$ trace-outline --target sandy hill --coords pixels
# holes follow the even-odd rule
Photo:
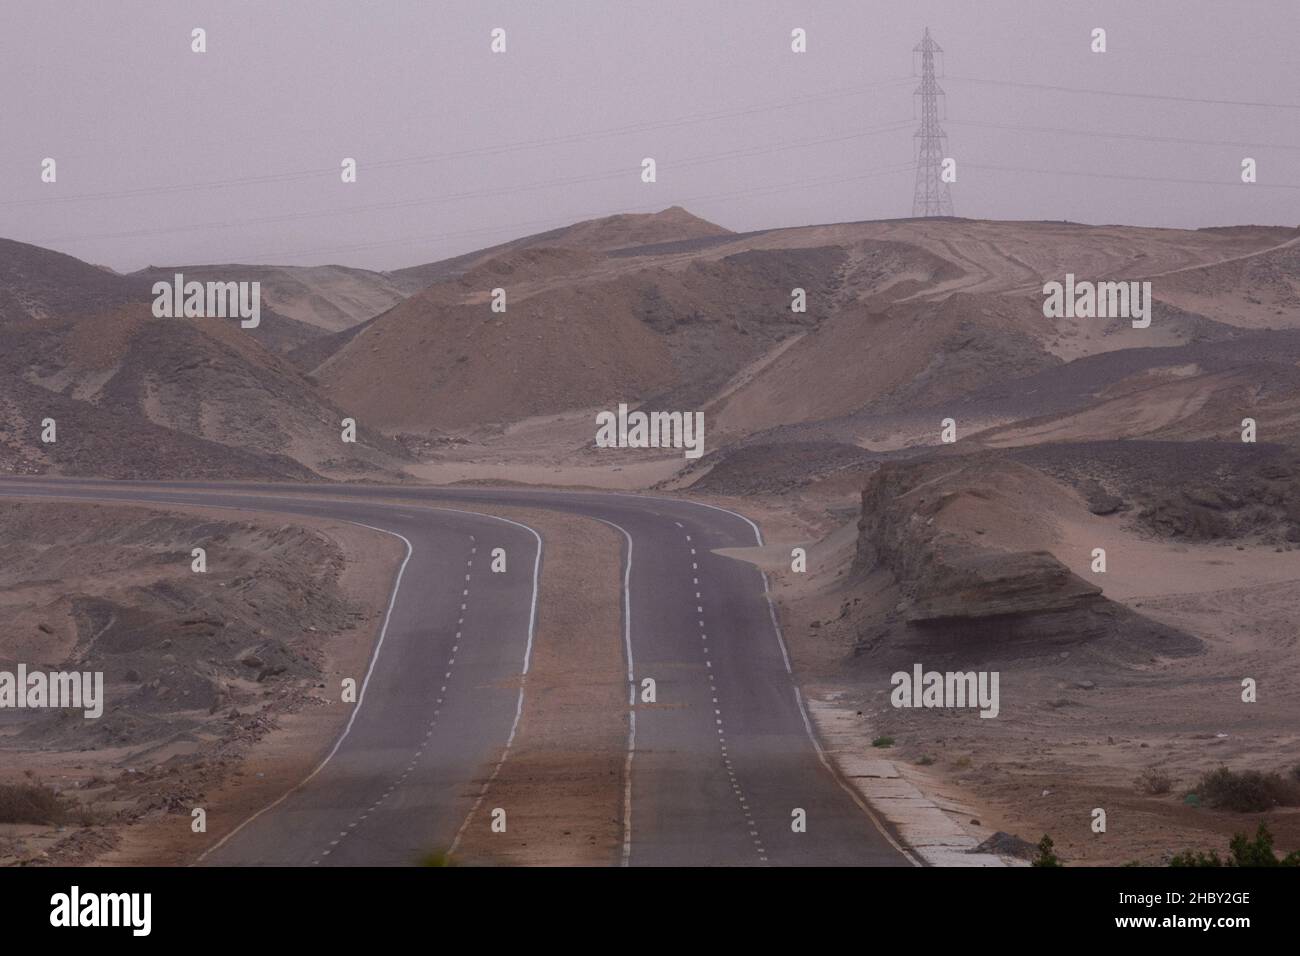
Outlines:
[[[337,402],[361,410],[371,424],[386,431],[439,431],[640,400],[668,408],[704,408],[719,439],[739,438],[771,428],[955,402],[986,386],[1026,378],[1082,358],[1140,348],[1170,348],[1230,338],[1243,323],[1227,306],[1209,311],[1180,291],[1193,280],[1213,287],[1214,269],[1230,272],[1232,295],[1269,293],[1280,326],[1300,315],[1286,300],[1299,276],[1294,231],[1266,228],[1189,231],[1059,223],[908,220],[850,223],[731,235],[674,208],[650,217],[610,217],[531,237],[429,268],[430,287],[356,330],[313,343],[296,353]],[[1069,273],[1094,280],[1151,278],[1155,303],[1151,329],[1133,329],[1126,319],[1044,319],[1041,284]],[[490,312],[490,292],[499,286],[508,292],[507,314]],[[798,286],[808,294],[807,313],[791,312],[791,290]],[[699,234],[663,239],[671,231]]]
[[[1144,376],[1157,367],[1199,361],[1220,376],[1249,377],[1252,363],[1282,361],[1276,342],[1242,338],[1241,328],[1262,325],[1285,329],[1300,322],[1300,304],[1288,297],[1300,283],[1300,261],[1295,230],[1257,227],[1188,231],[1067,224],[908,220],[769,231],[747,242],[755,247],[842,243],[842,248],[862,250],[885,240],[912,253],[885,263],[885,271],[849,270],[844,283],[856,294],[789,347],[773,351],[710,404],[716,434],[744,435],[775,425],[799,425],[843,418],[845,426],[812,434],[796,428],[791,438],[861,441],[891,419],[915,418],[922,410],[929,443],[941,417],[1018,419],[1059,410],[1066,382],[1073,391],[1072,409],[1106,398],[1103,388],[1128,374]],[[1124,319],[1045,319],[1042,314],[1042,282],[1062,279],[1068,271],[1083,279],[1150,279],[1155,301],[1151,328],[1135,329]],[[1235,305],[1253,299],[1267,303],[1268,322],[1257,322]],[[1289,412],[1269,405],[1281,435],[1291,431]],[[1181,293],[1192,280],[1204,291],[1196,299]],[[1288,371],[1276,367],[1266,380],[1287,379]],[[1261,389],[1262,401],[1272,404],[1274,390]],[[1241,403],[1226,402],[1224,414]]]
[[[1222,371],[1208,371],[1196,365],[1170,366],[1148,369],[1106,387],[1084,408],[1060,414],[1027,419],[972,435],[972,441],[991,448],[1065,441],[1092,441],[1117,438],[1148,438],[1172,440],[1216,440],[1240,443],[1244,418],[1253,418],[1267,441],[1300,442],[1300,368],[1280,362],[1244,362]]]
[[[284,456],[316,472],[349,474],[387,471],[401,454],[398,447],[361,424],[357,444],[342,444],[339,423],[349,413],[331,404],[299,369],[267,348],[234,321],[208,319],[155,319],[146,307],[128,306],[113,313],[67,322],[63,334],[47,344],[40,367],[29,366],[23,373],[29,380],[55,390],[71,390],[78,399],[100,405],[132,420],[143,419],[170,430],[264,456]]]
[[[201,266],[142,271],[123,275],[61,253],[28,244],[0,239],[0,321],[28,318],[37,319],[97,314],[127,303],[152,303],[152,284],[161,278],[170,281],[175,271],[185,272],[190,279],[228,281],[260,278],[237,270],[255,270],[263,267],[223,266]],[[287,352],[325,334],[318,326],[278,312],[270,302],[264,286],[260,326],[248,332],[272,350]]]
[[[134,479],[304,479],[312,477],[312,471],[287,456],[230,446],[159,425],[129,409],[119,409],[47,390],[13,375],[0,375],[0,474],[23,476],[46,474]],[[57,427],[57,442],[44,443],[41,439],[45,419],[53,419]]]
[[[1259,328],[1300,328],[1300,236],[1293,236],[1272,249],[1258,254],[1235,257],[1222,262],[1179,270],[1160,277],[1158,281],[1162,298],[1170,303],[1230,325]]]
[[[624,214],[579,222],[568,226],[532,235],[452,258],[392,271],[391,278],[412,293],[437,282],[462,275],[476,265],[513,251],[538,246],[562,246],[601,251],[732,235],[729,230],[695,216],[680,207],[675,206],[654,214]]]
[[[125,277],[18,242],[0,246],[0,318],[25,326],[8,357],[8,372],[41,387],[164,427],[259,454],[283,454],[311,469],[333,474],[389,468],[402,451],[391,441],[458,433],[509,442],[508,430],[566,415],[563,449],[582,449],[571,423],[621,402],[707,413],[711,449],[730,443],[793,441],[860,447],[873,453],[934,443],[938,419],[952,415],[988,446],[1130,437],[1222,439],[1250,413],[1268,422],[1269,441],[1300,437],[1292,350],[1257,338],[1300,327],[1300,240],[1295,230],[1249,226],[1195,231],[1064,223],[913,220],[855,222],[734,234],[675,207],[658,213],[593,219],[448,260],[386,274],[332,267],[182,266],[191,277],[264,281],[263,328],[249,333],[232,322],[153,320],[126,306],[148,299],[148,281],[176,270],[156,268]],[[1151,328],[1135,330],[1126,319],[1045,319],[1041,284],[1068,274],[1093,280],[1151,280],[1154,302]],[[366,439],[340,456],[336,422],[355,416]],[[507,312],[490,308],[495,288],[506,290]],[[806,312],[790,308],[796,287],[807,294]]]
[[[357,444],[342,444],[339,421],[348,414],[330,403],[307,377],[275,351],[284,344],[264,311],[259,329],[241,329],[237,319],[159,319],[152,317],[150,284],[145,277],[116,275],[59,254],[18,243],[0,245],[0,268],[7,347],[0,355],[0,400],[5,406],[3,466],[9,472],[150,477],[309,477],[313,472],[346,475],[389,474],[404,454],[399,446],[361,425]],[[41,421],[55,418],[58,442],[41,442]],[[281,317],[290,327],[312,328]]]
[[[138,277],[124,276],[65,254],[8,239],[0,239],[0,322],[53,317],[99,310],[132,301],[146,301],[149,296],[149,283]]]
[[[1021,377],[1061,363],[1044,345],[1049,329],[1031,302],[983,294],[955,293],[939,301],[922,300],[871,307],[864,304],[840,310],[711,407],[717,430],[736,436],[774,426],[844,416],[869,406],[874,408],[929,405],[1001,379]]]
[[[720,259],[692,260],[669,267],[629,258],[608,269],[603,258],[580,250],[540,249],[513,250],[420,293],[367,325],[313,372],[336,402],[360,410],[377,429],[418,431],[462,428],[611,403],[651,400],[672,408],[698,407],[740,370],[786,338],[808,330],[812,320],[789,310],[791,280],[796,274],[813,295],[834,295],[845,256],[837,249],[743,251]],[[491,288],[507,289],[507,312],[495,313],[490,308]]]
[[[1018,222],[971,220],[912,219],[827,225],[768,231],[754,242],[777,245],[842,243],[858,239],[893,240],[921,248],[951,263],[960,274],[947,281],[928,284],[923,293],[935,298],[954,291],[987,292],[1023,291],[1039,295],[1044,281],[1062,279],[1067,271],[1088,279],[1138,279],[1241,257],[1254,256],[1293,241],[1296,231],[1269,227],[1240,227],[1229,230],[1183,230],[1128,226],[1097,226],[1066,222]],[[1154,292],[1160,298],[1160,282]]]

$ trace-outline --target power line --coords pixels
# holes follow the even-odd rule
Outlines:
[[[442,204],[470,199],[499,196],[561,186],[584,185],[631,176],[628,166],[604,172],[543,181],[509,187],[494,187],[441,196],[373,203],[330,210],[290,213],[281,215],[189,224],[179,226],[74,236],[57,236],[33,240],[36,244],[71,243],[109,239],[136,238],[214,229],[288,222],[383,210]],[[781,144],[742,148],[671,161],[665,165],[670,170],[691,168],[718,162],[853,140],[883,132],[892,132],[911,126],[909,119],[846,134]]]
[[[967,76],[948,75],[944,79],[1002,86],[1031,89],[1041,89],[1061,92],[1176,102],[1300,110],[1300,104],[1240,100],[1214,99],[1184,96],[1080,88],[1006,80],[999,80]]]
[[[450,233],[402,237],[343,246],[321,247],[293,252],[269,252],[252,255],[248,264],[259,264],[251,260],[267,260],[274,262],[310,256],[321,256],[417,243],[440,242],[485,235],[500,234],[518,237],[521,230],[530,229],[545,231],[574,224],[574,220],[571,215],[563,220],[545,219]],[[798,180],[723,193],[672,198],[677,205],[717,202],[777,193],[794,189],[813,188],[861,181],[913,170],[915,164],[908,162],[874,168],[852,175]],[[626,207],[623,211],[652,211],[664,208],[662,202]],[[577,215],[593,218],[609,214],[602,210]]]
[[[650,132],[781,110],[797,108],[813,103],[847,97],[910,83],[912,77],[901,77],[865,85],[840,88],[795,98],[781,103],[693,114],[673,119],[626,125],[585,132],[455,151],[365,162],[364,169],[390,169],[431,164],[459,159],[486,157],[533,149],[645,132]],[[37,205],[107,200],[245,186],[285,183],[339,175],[339,167],[291,171],[187,184],[177,184],[65,196],[53,196],[0,202],[0,209]]]
[[[804,106],[913,82],[910,76],[862,86],[842,87],[774,104],[704,112],[666,120],[629,124],[592,131],[442,153],[365,162],[366,169],[387,169],[487,156],[692,125]],[[73,243],[92,240],[130,238],[357,214],[377,210],[434,205],[501,194],[604,181],[628,175],[624,168],[595,174],[543,181],[513,187],[476,190],[452,195],[360,205],[335,210],[296,213],[181,226],[35,240],[41,243]],[[289,182],[338,174],[337,168],[291,171],[200,183],[168,185],[89,194],[0,202],[0,208],[50,203],[87,201]],[[1296,150],[1300,145],[1211,140],[966,121],[950,121],[960,126],[1175,144],[1248,147]],[[1239,100],[1227,100],[1079,88],[974,77],[949,75],[948,79],[995,85],[1082,94],[1236,106],[1297,109],[1300,105]],[[879,132],[889,132],[910,125],[905,120],[848,134],[792,143],[745,148],[688,158],[672,163],[672,168],[685,168],[727,160],[846,141]],[[1237,185],[1231,182],[966,163],[966,167],[996,171],[1195,185]],[[719,197],[696,197],[682,202],[704,202],[808,186],[854,181],[868,175],[761,187]],[[341,251],[479,234],[487,230],[473,230],[443,237],[414,237],[324,250]],[[1300,186],[1286,183],[1255,183],[1256,187],[1294,189]],[[315,255],[315,250],[287,256]]]
[[[1122,139],[1186,145],[1202,145],[1289,150],[1300,150],[1300,144],[1289,144],[1237,141],[1213,140],[1148,135],[1110,131],[1101,131],[1007,124],[988,123],[975,121],[959,121],[950,119],[946,122],[952,125],[994,129],[1049,133],[1057,135],[1071,135],[1089,138]]]
[[[964,162],[963,167],[970,168],[1011,172],[1107,179],[1115,179],[1166,184],[1208,185],[1215,186],[1243,186],[1239,181],[1213,180],[1204,180],[1168,177],[1143,176],[1103,173],[1061,169],[1043,169]],[[1300,184],[1282,183],[1257,183],[1242,188],[1257,189],[1262,188],[1285,189],[1300,189]]]

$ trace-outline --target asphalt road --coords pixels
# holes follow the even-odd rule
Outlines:
[[[506,758],[522,702],[520,677],[528,665],[544,547],[534,530],[486,513],[496,505],[552,509],[604,520],[624,532],[624,594],[620,596],[626,633],[619,635],[629,660],[628,751],[621,860],[629,865],[911,865],[822,755],[798,692],[761,572],[751,565],[714,554],[712,549],[751,546],[762,541],[757,527],[740,515],[687,500],[607,493],[485,488],[462,489],[329,485],[88,482],[39,480],[0,481],[0,494],[115,499],[236,507],[350,520],[403,537],[409,547],[361,700],[335,750],[310,778],[209,851],[202,862],[215,864],[396,865],[415,863],[429,848],[452,846],[483,789],[485,770]],[[511,574],[487,573],[490,548],[507,547]],[[640,691],[646,677],[655,680],[656,702],[641,702]],[[792,825],[800,810],[807,826],[800,832]]]

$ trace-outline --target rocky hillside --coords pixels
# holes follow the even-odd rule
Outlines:
[[[1078,507],[1070,492],[1034,468],[993,455],[949,455],[922,461],[885,463],[871,476],[863,490],[853,571],[859,576],[884,571],[896,594],[896,605],[877,626],[876,640],[889,633],[889,643],[919,640],[952,647],[1021,644],[1040,654],[1045,645],[1103,639],[1120,640],[1132,654],[1158,645],[1165,653],[1194,651],[1195,642],[1104,598],[1099,575],[1088,581],[1071,571],[1047,546],[1058,543],[1050,520]]]
[[[148,280],[116,275],[59,254],[18,243],[0,244],[0,291],[6,347],[0,354],[0,465],[10,473],[146,478],[307,478],[314,475],[375,476],[395,474],[407,453],[360,420],[356,444],[342,443],[340,421],[351,413],[332,404],[299,368],[278,355],[278,349],[299,340],[282,336],[284,326],[322,334],[312,326],[286,319],[263,313],[260,327],[244,330],[234,318],[154,318]],[[55,442],[43,441],[45,419],[55,421]]]

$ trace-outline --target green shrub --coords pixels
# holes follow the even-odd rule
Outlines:
[[[1059,867],[1063,865],[1054,852],[1054,843],[1049,835],[1044,835],[1038,844],[1038,854],[1031,862],[1032,867]]]
[[[1193,791],[1205,806],[1243,812],[1262,812],[1277,806],[1300,806],[1300,783],[1282,778],[1279,774],[1256,771],[1233,771],[1225,767],[1220,767],[1203,775]]]
[[[1235,834],[1228,845],[1232,857],[1225,861],[1214,850],[1208,853],[1187,851],[1172,858],[1169,865],[1173,867],[1250,867],[1273,866],[1300,867],[1300,851],[1293,852],[1280,859],[1273,852],[1273,836],[1265,824],[1260,823],[1254,841],[1249,840],[1244,832]]]
[[[42,785],[30,784],[0,785],[0,823],[13,824],[52,824],[61,822],[66,818],[68,810],[62,799],[52,790]]]
[[[426,853],[419,858],[418,865],[425,867],[451,867],[456,865],[448,853],[441,850],[434,850]]]
[[[1173,779],[1163,771],[1152,768],[1148,768],[1135,778],[1134,785],[1139,792],[1150,795],[1162,795],[1167,794],[1173,789]]]

